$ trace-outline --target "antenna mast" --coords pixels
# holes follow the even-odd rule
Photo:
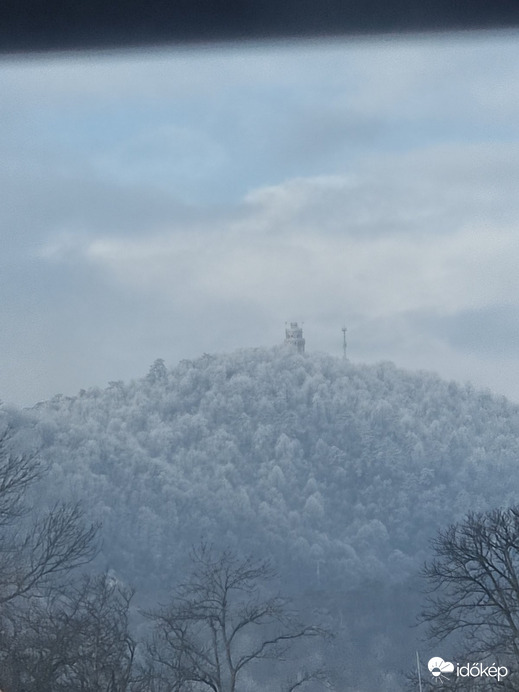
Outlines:
[[[344,327],[342,327],[343,337],[343,357],[346,361],[346,348],[347,350],[346,333],[347,329],[344,325]]]

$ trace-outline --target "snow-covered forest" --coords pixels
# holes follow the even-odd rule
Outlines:
[[[273,587],[292,597],[300,609],[320,613],[320,620],[336,637],[319,645],[319,655],[333,673],[336,689],[389,692],[402,689],[402,672],[411,666],[421,630],[412,627],[421,604],[419,570],[430,554],[430,541],[438,530],[474,511],[518,504],[519,492],[515,483],[519,453],[519,407],[502,398],[422,372],[408,373],[390,363],[359,365],[322,354],[297,354],[283,347],[204,356],[169,369],[158,359],[144,378],[129,383],[111,382],[107,389],[82,390],[75,398],[57,396],[28,410],[2,408],[1,425],[13,431],[13,448],[36,453],[45,470],[40,481],[28,490],[33,511],[42,512],[59,501],[81,502],[87,521],[101,523],[102,546],[91,568],[110,572],[119,583],[135,587],[134,607],[152,607],[186,576],[191,548],[204,540],[217,548],[270,560],[278,575]],[[253,679],[247,689],[256,690]]]

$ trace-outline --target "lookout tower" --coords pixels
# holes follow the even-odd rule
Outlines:
[[[298,353],[304,353],[305,347],[305,340],[303,337],[303,332],[302,327],[299,327],[297,322],[290,322],[290,325],[285,327],[285,339],[284,344],[296,348]]]

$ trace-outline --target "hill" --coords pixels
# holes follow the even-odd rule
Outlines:
[[[3,411],[20,436],[37,448],[50,469],[34,500],[35,505],[66,497],[82,499],[92,517],[103,521],[102,566],[114,569],[125,580],[135,583],[144,593],[159,592],[182,573],[190,546],[203,538],[239,551],[271,557],[290,593],[325,608],[341,633],[345,662],[376,650],[380,677],[370,689],[399,689],[388,666],[412,659],[417,632],[408,630],[417,606],[416,573],[429,551],[428,542],[437,529],[461,517],[468,511],[518,503],[519,408],[504,399],[424,373],[407,373],[386,362],[375,366],[357,365],[321,354],[298,354],[284,348],[251,350],[184,361],[169,371],[159,359],[145,378],[127,384],[113,381],[106,390],[89,389],[72,398],[58,396],[25,412]],[[395,653],[393,640],[398,630],[403,647]]]

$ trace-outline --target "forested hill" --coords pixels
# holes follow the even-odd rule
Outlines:
[[[284,348],[251,350],[184,361],[170,371],[158,360],[145,378],[130,383],[112,382],[106,390],[90,389],[73,398],[58,396],[24,413],[4,412],[22,433],[31,429],[30,439],[51,467],[36,499],[81,498],[91,515],[103,521],[103,561],[133,583],[166,583],[182,565],[190,545],[201,537],[245,551],[271,555],[280,572],[298,588],[316,589],[323,584],[348,589],[369,581],[402,582],[427,555],[429,537],[439,528],[470,510],[513,504],[519,500],[519,409],[506,400],[440,379],[433,374],[404,372],[388,362],[374,366],[357,365],[322,354],[300,355]]]

